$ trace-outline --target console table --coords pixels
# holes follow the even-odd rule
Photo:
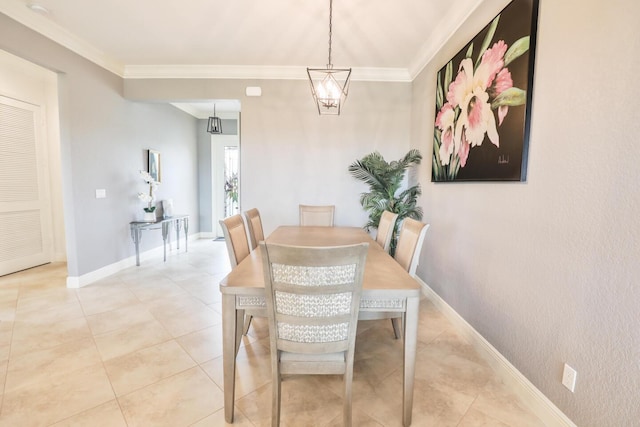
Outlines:
[[[131,235],[135,245],[136,259],[136,265],[140,266],[139,253],[139,245],[142,235],[142,230],[150,230],[161,229],[164,249],[164,260],[166,263],[166,248],[167,242],[171,245],[170,238],[170,227],[175,223],[177,248],[179,251],[180,231],[181,226],[184,230],[185,242],[185,252],[188,252],[188,215],[176,215],[166,218],[160,218],[155,221],[134,221],[130,222]]]

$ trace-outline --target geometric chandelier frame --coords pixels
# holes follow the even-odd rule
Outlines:
[[[332,0],[330,0],[329,21],[329,39],[328,62],[326,69],[314,68],[307,68],[307,72],[311,87],[312,94],[320,115],[339,115],[343,105],[347,98],[350,81],[351,72],[351,68],[334,68],[331,62],[332,46]]]

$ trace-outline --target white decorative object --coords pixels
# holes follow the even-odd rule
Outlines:
[[[154,212],[148,212],[146,211],[144,212],[143,221],[150,222],[155,222],[156,220],[156,213]]]
[[[144,213],[144,221],[156,221],[156,215],[155,211],[156,207],[153,203],[155,199],[154,190],[158,187],[159,182],[154,179],[148,172],[140,170],[139,173],[141,177],[149,187],[148,193],[144,193],[142,192],[138,193],[138,198],[143,202],[147,203],[147,207],[143,207]]]
[[[163,200],[162,204],[163,208],[163,214],[164,218],[169,218],[173,216],[173,200],[171,199],[165,199],[167,200]]]

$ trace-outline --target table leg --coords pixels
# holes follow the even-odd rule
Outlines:
[[[177,220],[175,221],[176,225],[176,238],[177,250],[179,251],[180,230],[180,220]]]
[[[163,222],[162,225],[162,236],[163,240],[164,258],[165,263],[166,261],[166,246],[168,238],[169,232],[169,226],[167,222]]]
[[[187,217],[183,219],[183,223],[185,238],[185,252],[188,252],[188,217]]]
[[[407,306],[405,318],[403,323],[404,327],[404,350],[403,407],[403,425],[406,427],[411,426],[412,418],[413,395],[415,371],[415,365],[417,342],[418,314],[419,310],[419,297],[407,297]]]
[[[235,364],[237,332],[239,328],[235,304],[235,296],[222,293],[222,308],[223,314],[222,318],[223,338],[223,378],[225,419],[227,423],[232,423],[234,416],[235,380]]]
[[[135,227],[131,227],[131,232],[132,238],[134,242],[135,247],[136,259],[136,266],[140,266],[139,248],[139,244],[141,239],[141,231],[139,228]]]
[[[245,310],[236,310],[236,324],[235,347],[235,356],[237,356],[242,339],[244,330],[244,324]]]

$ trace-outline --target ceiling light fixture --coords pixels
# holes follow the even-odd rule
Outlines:
[[[351,68],[345,69],[334,69],[331,60],[332,26],[332,0],[330,0],[329,17],[329,44],[327,69],[319,69],[307,68],[307,71],[311,86],[312,93],[320,115],[339,115],[348,93],[348,87],[350,82]]]
[[[213,116],[208,118],[207,132],[211,134],[222,134],[222,125],[221,120],[220,118],[216,116],[215,107],[215,102],[214,105],[214,112]]]

